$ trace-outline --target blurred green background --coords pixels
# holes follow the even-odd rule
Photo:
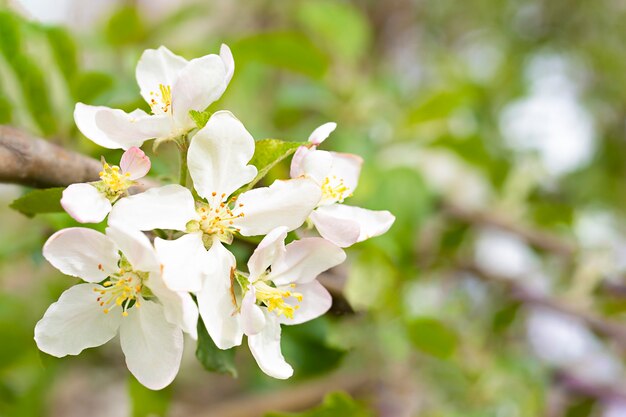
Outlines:
[[[228,43],[236,60],[235,75],[223,98],[211,108],[231,110],[257,139],[305,140],[316,126],[334,120],[339,126],[323,148],[360,154],[366,159],[360,183],[349,204],[392,211],[398,219],[388,234],[351,247],[346,264],[325,277],[338,297],[330,314],[308,324],[284,330],[283,351],[296,370],[292,381],[274,381],[260,373],[244,347],[236,355],[238,378],[204,372],[190,343],[179,376],[170,388],[154,394],[129,377],[116,342],[60,360],[39,353],[32,338],[34,326],[50,303],[75,281],[60,274],[43,260],[40,249],[51,232],[75,224],[63,213],[27,218],[7,207],[26,190],[14,185],[0,185],[0,416],[236,416],[531,417],[626,417],[626,280],[626,3],[622,1],[498,0],[295,0],[291,1],[111,0],[0,0],[0,122],[87,154],[117,162],[120,153],[99,148],[77,132],[72,116],[74,102],[149,110],[139,95],[133,72],[142,50],[163,45],[188,59],[217,52],[221,43]],[[175,148],[166,144],[153,159],[153,174],[165,180],[177,174]],[[274,169],[273,177],[286,177],[288,165]],[[242,260],[250,248],[235,249]]]

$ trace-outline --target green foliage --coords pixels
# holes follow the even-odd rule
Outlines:
[[[449,357],[456,351],[459,341],[456,332],[440,320],[433,318],[424,317],[411,320],[407,325],[408,334],[413,346],[424,353],[440,358],[445,358]]]
[[[172,391],[171,386],[159,391],[153,391],[140,384],[134,377],[130,376],[128,380],[128,389],[132,404],[132,417],[165,417],[169,408]]]
[[[344,292],[351,306],[356,310],[366,310],[372,308],[379,308],[384,306],[387,297],[393,289],[396,281],[396,272],[392,265],[386,256],[378,250],[370,249],[362,252],[355,260],[350,270],[347,283]]]
[[[271,169],[286,158],[295,153],[298,147],[306,145],[306,142],[288,142],[276,139],[265,139],[256,141],[254,154],[249,164],[256,166],[258,173],[253,181],[238,191],[240,193],[250,189],[264,177],[266,176]]]
[[[20,52],[21,42],[21,36],[19,22],[15,15],[7,11],[0,10],[0,50],[6,59],[10,62]]]
[[[105,33],[108,42],[113,45],[120,46],[137,42],[143,40],[145,36],[145,30],[143,22],[136,7],[128,6],[117,10],[111,17],[107,25]]]
[[[55,61],[66,80],[71,82],[78,70],[78,64],[77,47],[75,42],[71,35],[64,29],[57,27],[50,27],[45,30]]]
[[[202,129],[206,124],[211,116],[212,113],[207,111],[201,111],[191,110],[190,109],[189,114],[192,120],[195,122],[198,129]]]
[[[88,71],[80,74],[72,80],[72,94],[76,101],[81,102],[90,103],[97,99],[103,93],[111,89],[114,83],[112,77],[105,73],[92,71]]]
[[[351,398],[348,394],[340,392],[327,394],[322,404],[310,410],[299,413],[290,413],[272,412],[265,415],[265,417],[373,417],[374,415],[367,407]]]
[[[352,4],[326,0],[315,0],[301,3],[297,15],[299,23],[305,27],[313,34],[317,36],[324,45],[327,50],[335,53],[340,57],[349,61],[357,60],[366,52],[371,38],[370,28],[366,19],[360,11]]]
[[[238,62],[254,61],[289,70],[314,78],[321,78],[325,73],[328,66],[328,59],[309,39],[300,33],[288,32],[272,32],[256,34],[242,39],[232,45],[233,53],[237,56]]]
[[[18,211],[27,216],[31,217],[37,214],[62,212],[64,211],[60,203],[60,202],[64,188],[62,186],[57,188],[53,188],[34,190],[15,200],[10,205],[11,208]]]
[[[228,374],[234,377],[237,377],[237,371],[234,363],[235,349],[222,350],[217,347],[209,335],[201,318],[198,319],[198,342],[196,352],[196,357],[207,371]]]

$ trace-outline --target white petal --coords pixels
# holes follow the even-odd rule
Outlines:
[[[92,106],[81,103],[75,104],[74,117],[75,123],[82,134],[95,143],[103,147],[111,149],[117,149],[122,147],[119,143],[112,139],[96,125],[95,117],[97,112],[106,108],[101,106]]]
[[[244,213],[244,216],[234,220],[234,226],[240,229],[241,235],[250,236],[266,234],[277,227],[284,226],[289,230],[293,230],[303,224],[321,198],[321,192],[320,187],[310,180],[305,178],[299,178],[285,181],[277,180],[269,187],[257,188],[241,194],[237,200],[237,208],[233,210],[234,214]]]
[[[332,166],[333,158],[331,153],[327,151],[313,150],[309,150],[300,161],[300,176],[303,175],[308,177],[316,181],[321,186],[325,179],[330,173]]]
[[[257,363],[263,372],[272,377],[279,379],[287,379],[293,375],[293,369],[285,360],[282,354],[280,344],[281,330],[280,325],[276,316],[264,310],[267,324],[261,332],[252,336],[248,336],[248,345]]]
[[[73,218],[80,223],[98,223],[105,219],[107,215],[111,210],[111,203],[103,194],[90,184],[83,183],[69,185],[63,192],[62,197],[60,202],[65,211]]]
[[[231,291],[231,270],[235,268],[236,262],[234,256],[220,243],[218,239],[214,239],[208,255],[211,270],[207,275],[203,288],[197,295],[199,311],[208,332],[218,348],[227,349],[241,344],[243,333],[241,328],[239,315],[234,314],[236,308],[234,298]]]
[[[361,228],[359,223],[351,219],[338,218],[332,215],[327,214],[324,210],[327,206],[323,206],[313,211],[309,217],[322,237],[332,242],[341,247],[346,247],[350,246],[358,241],[361,232]]]
[[[131,264],[134,270],[146,272],[160,272],[160,265],[154,249],[147,236],[143,233],[135,229],[127,228],[123,229],[113,224],[106,229],[106,235],[112,239]]]
[[[186,234],[175,240],[164,240],[159,238],[155,238],[154,243],[160,261],[163,266],[163,280],[170,290],[181,291],[197,292],[202,288],[202,284],[204,273],[208,266],[206,256],[207,252],[202,241],[202,232]]]
[[[284,227],[280,227],[273,230],[265,236],[254,251],[249,260],[247,265],[250,273],[249,279],[252,283],[265,272],[267,268],[271,265],[280,257],[284,255],[285,249],[284,241],[287,235],[287,229]]]
[[[245,128],[242,123],[229,112],[225,111],[220,111],[213,114],[205,126],[192,138],[188,154],[188,166],[195,187],[199,195],[210,200],[214,191],[219,197],[223,192],[226,197],[239,188],[252,180],[257,175],[257,169],[251,165],[247,165],[254,152],[254,139]]]
[[[290,167],[290,178],[297,178],[301,176],[305,175],[302,165],[303,160],[310,151],[306,146],[300,146],[293,155]]]
[[[222,60],[226,69],[225,82],[226,86],[230,82],[234,74],[235,66],[234,59],[232,53],[230,49],[226,44],[222,44],[220,48],[220,57]]]
[[[176,80],[180,71],[188,64],[188,61],[181,57],[174,54],[164,46],[161,46],[157,49],[149,49],[144,51],[136,67],[136,78],[140,88],[140,92],[145,101],[149,103],[152,98],[151,93],[155,94],[159,92],[159,85],[172,86]]]
[[[176,325],[169,323],[166,319],[162,306],[154,302],[148,301],[142,303],[140,308],[130,308],[128,316],[123,318],[120,328],[120,340],[128,368],[138,381],[150,389],[157,390],[164,388],[172,382],[178,372],[183,352],[183,337],[181,329]]]
[[[288,304],[300,306],[295,312],[293,320],[283,316],[279,316],[279,322],[288,325],[293,325],[303,323],[314,319],[326,313],[330,308],[332,304],[332,297],[323,285],[316,280],[311,282],[297,285],[293,291],[302,294],[302,301],[298,302],[294,297],[290,297],[285,300]]]
[[[136,147],[132,147],[124,152],[121,158],[120,164],[121,172],[130,174],[130,180],[136,180],[145,176],[149,171],[151,167],[151,163],[149,157],[140,149]]]
[[[277,285],[284,285],[295,282],[300,283],[305,283],[313,281],[320,273],[340,264],[345,260],[346,256],[345,252],[333,243],[321,238],[314,238],[316,237],[294,241],[286,246],[285,255],[272,265],[272,271],[269,278]]]
[[[315,211],[319,214],[328,217],[334,217],[339,221],[350,220],[360,224],[360,232],[357,242],[359,242],[383,234],[391,227],[396,218],[388,211],[375,211],[342,204],[334,204],[328,206],[320,207]]]
[[[88,282],[99,282],[118,270],[118,249],[112,240],[103,234],[91,229],[77,227],[62,229],[51,236],[43,246],[43,256],[57,269],[67,275],[79,277]]]
[[[193,196],[189,190],[177,184],[171,184],[165,186],[150,189],[142,193],[121,199],[114,206],[109,217],[109,223],[118,225],[124,228],[132,228],[145,231],[156,229],[169,229],[185,231],[187,223],[193,219],[197,219],[197,215]]]
[[[330,152],[332,159],[332,166],[328,175],[331,179],[336,177],[337,178],[343,180],[343,184],[349,189],[348,193],[352,193],[356,189],[363,161],[361,157],[357,155],[345,153]]]
[[[121,319],[121,314],[105,314],[97,301],[98,293],[93,290],[103,288],[95,284],[80,284],[74,286],[62,293],[58,301],[50,305],[43,317],[37,324],[35,328],[35,340],[39,349],[53,356],[60,357],[68,355],[76,355],[86,348],[99,346],[105,343],[115,336]]]
[[[112,141],[120,145],[115,148],[128,149],[132,147],[140,147],[144,141],[150,139],[167,137],[171,135],[173,128],[171,118],[167,115],[149,115],[141,110],[136,110],[129,114],[117,109],[102,108],[95,113],[95,125],[100,130]]]
[[[313,145],[318,145],[324,141],[336,128],[337,124],[333,122],[329,122],[320,126],[314,130],[311,134],[308,139],[309,142],[315,144]]]
[[[226,88],[226,69],[223,60],[217,55],[212,54],[203,57],[191,60],[187,66],[181,70],[177,79],[172,86],[172,114],[178,126],[189,126],[193,127],[193,122],[188,114],[190,110],[203,111],[213,102],[220,98]]]
[[[167,321],[180,327],[184,332],[189,334],[193,339],[197,339],[198,309],[190,294],[185,292],[172,291],[166,286],[159,274],[151,274],[149,279],[146,284],[157,298],[163,307],[165,316]]]
[[[264,328],[266,322],[265,320],[265,316],[262,310],[256,303],[256,299],[254,287],[251,286],[249,290],[243,298],[241,309],[241,324],[244,333],[249,336],[257,334]]]

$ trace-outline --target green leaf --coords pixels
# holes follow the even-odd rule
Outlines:
[[[144,25],[140,15],[136,7],[129,6],[121,8],[113,14],[108,23],[105,32],[107,40],[113,45],[125,45],[135,43],[144,39],[146,33]]]
[[[356,60],[366,52],[371,38],[371,32],[369,23],[364,15],[352,4],[326,0],[302,2],[298,12],[298,18],[301,24],[305,27],[317,38],[325,44],[327,50],[333,52],[339,57],[349,60]]]
[[[66,80],[71,81],[77,71],[78,66],[77,47],[73,39],[67,30],[59,27],[48,27],[45,32],[55,60]]]
[[[298,413],[294,413],[272,412],[265,414],[265,417],[350,417],[373,417],[374,413],[365,406],[351,398],[348,394],[341,392],[336,392],[327,395],[322,404],[310,410]]]
[[[29,217],[31,217],[37,214],[62,212],[64,211],[60,203],[60,201],[64,187],[59,187],[57,188],[52,188],[36,190],[32,191],[13,201],[10,205],[12,209],[16,210]]]
[[[328,57],[321,51],[306,37],[300,33],[288,32],[272,32],[258,34],[242,39],[234,44],[232,49],[239,62],[246,61],[255,61],[300,73],[313,78],[321,78],[325,73],[328,66]]]
[[[250,189],[259,181],[268,174],[269,171],[277,164],[295,152],[297,148],[309,144],[306,142],[291,142],[274,139],[264,139],[256,141],[255,146],[255,151],[250,163],[257,168],[258,173],[251,183],[240,189],[238,193],[244,192]]]
[[[99,96],[108,90],[113,86],[113,79],[109,74],[93,71],[95,72],[85,72],[80,74],[73,79],[72,86],[72,91],[74,98],[76,101],[89,103],[94,101]]]
[[[0,51],[10,63],[18,53],[21,47],[21,41],[20,22],[15,15],[7,11],[0,11]]]
[[[351,266],[348,277],[344,293],[351,306],[356,310],[365,310],[373,308],[379,308],[383,306],[388,296],[394,288],[394,284],[396,280],[396,272],[392,265],[386,256],[378,250],[373,249],[369,249],[362,252],[355,260]]]
[[[414,347],[427,354],[440,358],[446,358],[451,356],[456,350],[459,340],[455,331],[438,319],[427,317],[412,319],[407,325],[408,335]]]
[[[128,389],[132,404],[132,417],[164,417],[167,413],[170,403],[172,392],[171,386],[159,391],[154,391],[147,388],[140,384],[133,376],[129,377]]]
[[[235,349],[222,350],[217,347],[209,335],[201,318],[198,320],[198,342],[196,352],[196,356],[199,361],[207,371],[228,374],[234,377],[237,377],[237,371],[234,363]]]
[[[199,129],[202,129],[206,124],[211,116],[212,113],[207,111],[201,111],[191,110],[190,109],[189,114],[191,118],[196,124]]]

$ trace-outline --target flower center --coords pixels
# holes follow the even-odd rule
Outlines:
[[[169,113],[171,109],[172,100],[171,93],[171,86],[167,85],[159,84],[159,92],[150,92],[151,99],[149,104],[154,114],[162,114]]]
[[[233,213],[233,209],[228,202],[219,202],[215,198],[213,205],[202,202],[196,202],[196,211],[201,219],[197,221],[192,221],[187,224],[187,228],[189,232],[200,230],[208,237],[217,236],[222,242],[231,243],[233,238],[233,233],[238,232],[238,228],[234,226],[234,220],[245,215],[241,212],[237,214]],[[222,194],[221,198],[224,199],[225,194]],[[239,207],[244,207],[240,202]],[[214,198],[217,193],[213,193]]]
[[[335,176],[330,177],[326,177],[322,183],[321,187],[322,193],[322,198],[319,205],[325,205],[332,204],[337,202],[342,203],[344,199],[351,196],[350,189],[344,184],[344,180]]]
[[[254,282],[255,292],[257,302],[264,304],[267,308],[269,312],[274,312],[278,316],[283,315],[289,319],[293,319],[295,310],[299,309],[300,305],[292,305],[286,302],[285,298],[293,297],[297,302],[301,302],[303,298],[302,294],[286,289],[286,287],[279,288],[270,286],[265,281],[259,280]],[[289,288],[293,289],[297,286],[290,283]]]
[[[94,288],[95,292],[99,293],[97,300],[98,304],[103,308],[103,313],[107,314],[117,307],[121,308],[122,316],[128,316],[127,310],[132,307],[141,307],[140,298],[150,297],[151,293],[148,288],[143,285],[143,282],[148,279],[149,274],[147,272],[135,271],[126,258],[122,255],[119,272],[111,275],[101,284],[103,288]]]
[[[121,173],[119,166],[111,166],[107,163],[103,161],[103,170],[99,173],[100,179],[100,188],[97,183],[95,188],[99,188],[109,199],[113,201],[123,194],[134,182],[130,179],[130,173]]]

